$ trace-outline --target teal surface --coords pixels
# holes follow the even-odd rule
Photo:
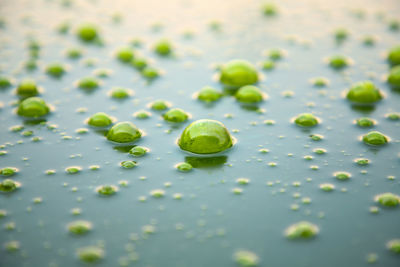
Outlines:
[[[0,267],[41,266],[85,266],[76,255],[77,248],[93,245],[104,247],[105,257],[94,266],[164,266],[168,267],[237,266],[232,256],[239,250],[253,251],[260,259],[259,266],[294,266],[304,267],[369,266],[367,259],[372,254],[379,256],[374,266],[391,267],[400,266],[400,257],[386,248],[387,241],[400,237],[400,208],[380,208],[377,214],[370,213],[375,195],[388,192],[400,195],[400,122],[387,119],[386,114],[400,111],[400,92],[390,88],[384,80],[390,69],[385,55],[390,48],[400,44],[400,30],[389,29],[389,21],[399,19],[400,5],[396,0],[276,1],[278,15],[270,17],[263,16],[262,1],[203,1],[197,0],[143,1],[1,0],[0,5],[0,76],[12,76],[16,83],[9,89],[0,89],[0,146],[8,153],[0,156],[0,168],[9,166],[18,168],[19,172],[11,178],[23,184],[16,192],[0,194],[0,209],[7,210],[7,215],[0,219]],[[223,90],[216,77],[218,65],[233,59],[245,59],[256,65],[263,78],[257,85],[269,96],[256,110],[243,106],[228,94],[216,103],[207,105],[192,98],[195,93],[207,85]],[[199,158],[180,150],[176,142],[184,128],[196,119],[221,120],[237,141],[231,149],[212,159]],[[131,121],[145,133],[135,145],[147,146],[150,150],[144,157],[133,158],[124,147],[108,142],[102,133],[88,126],[85,120],[96,112],[105,112],[120,121]],[[40,96],[55,108],[42,124],[33,124],[16,115],[15,84],[25,78],[32,78],[45,90]],[[386,97],[371,110],[354,109],[342,93],[354,83],[371,79],[382,91]],[[148,59],[152,66],[163,71],[162,76],[149,83],[130,65],[119,62],[115,57],[116,49],[130,45],[131,38],[143,39],[143,47],[133,47],[135,54]],[[163,99],[191,114],[191,118],[178,126],[163,121],[162,113],[149,109],[148,104],[157,99]],[[293,241],[285,238],[284,231],[290,225],[304,220],[315,223],[321,231],[313,240]],[[98,26],[104,46],[81,43],[74,33],[77,26],[84,22],[92,22]],[[102,86],[89,93],[76,87],[76,81],[104,68],[112,70],[110,77],[101,78]],[[362,144],[359,137],[372,130],[377,130],[390,137],[390,143],[378,149]],[[309,130],[300,128],[292,123],[292,118],[305,111],[321,118],[321,124]],[[41,44],[36,70],[28,71],[22,66],[29,58],[28,41],[31,37]],[[285,50],[285,57],[277,61],[275,70],[263,71],[259,63],[268,58],[264,52],[276,48]],[[342,71],[331,70],[324,59],[337,53],[351,57],[353,64]],[[68,223],[79,219],[91,221],[93,230],[82,236],[71,236],[66,227]],[[163,37],[175,44],[172,57],[158,57],[151,48]],[[69,64],[68,72],[60,79],[51,78],[44,71],[46,65],[55,62]],[[114,85],[134,90],[134,96],[124,100],[113,100],[108,93]],[[109,197],[100,197],[94,189],[103,184],[117,185],[120,191]],[[364,116],[372,117],[378,124],[371,128],[360,128],[353,121]],[[65,57],[65,50],[77,46],[85,52],[82,58],[75,60]],[[340,44],[334,41],[334,30],[342,27],[349,31],[349,37]],[[318,89],[309,80],[321,76],[329,79],[329,86]],[[188,173],[177,172],[175,165],[186,160],[195,167]],[[346,171],[352,175],[349,181],[339,181],[332,176],[335,171]],[[366,34],[378,37],[375,46],[365,46],[361,41]],[[121,169],[120,162],[134,159],[139,165],[131,169]],[[19,250],[11,252],[3,247],[12,240],[19,241]],[[143,109],[152,114],[148,119],[137,119],[132,114]],[[65,34],[58,33],[56,27],[64,22],[70,23],[71,29]],[[323,182],[335,185],[335,191],[325,193],[319,187]],[[68,166],[80,166],[83,171],[72,175],[65,172]],[[164,198],[153,198],[149,192],[156,189],[164,189]],[[372,161],[368,166],[359,166],[353,160],[363,157]],[[23,132],[13,132],[8,129],[15,125],[25,125]],[[248,185],[239,185],[235,180],[241,177],[251,179]],[[311,141],[309,134],[322,134],[322,141]],[[210,27],[212,21],[220,21],[220,30]],[[77,134],[75,130],[88,127],[88,134]],[[327,149],[325,155],[313,153],[316,148]],[[27,137],[20,134],[28,129],[34,132],[33,136]],[[149,225],[155,226],[155,233],[145,233]],[[243,188],[242,194],[233,194],[233,188]],[[312,199],[310,204],[301,203],[304,196]],[[71,215],[74,208],[81,209],[81,215]],[[9,223],[15,223],[15,230],[6,230]],[[264,120],[275,120],[275,125],[266,125]],[[100,170],[90,170],[90,165],[100,165]],[[181,200],[173,199],[176,192],[183,195]],[[50,169],[57,171],[53,176],[44,172]],[[119,185],[120,181],[128,181],[127,187]],[[39,142],[32,141],[32,137],[42,137]],[[85,113],[76,112],[80,108],[87,108]],[[33,203],[39,196],[43,203]],[[307,155],[313,156],[312,160],[303,159]],[[87,66],[90,58],[95,66]],[[269,153],[259,153],[264,147]]]

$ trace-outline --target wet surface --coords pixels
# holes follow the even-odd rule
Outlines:
[[[386,249],[386,242],[399,237],[400,208],[380,208],[377,214],[370,213],[375,195],[387,192],[400,194],[399,121],[387,120],[386,113],[400,112],[400,94],[385,83],[390,67],[385,58],[385,53],[400,42],[400,31],[389,30],[389,22],[400,13],[400,5],[395,1],[287,1],[277,4],[279,11],[276,16],[267,17],[262,14],[262,1],[178,1],[37,1],[0,1],[0,15],[5,24],[0,30],[0,76],[11,76],[17,83],[25,78],[32,78],[45,90],[40,96],[55,109],[42,121],[28,121],[16,115],[15,85],[8,89],[0,89],[0,146],[7,154],[0,156],[0,167],[16,167],[20,171],[10,178],[23,184],[17,191],[0,194],[0,208],[8,212],[1,220],[0,244],[15,240],[19,242],[19,250],[11,252],[2,247],[0,266],[81,266],[75,250],[92,244],[104,248],[105,256],[96,266],[236,266],[232,256],[240,249],[252,251],[260,258],[260,266],[368,266],[368,254],[378,254],[377,266],[399,266],[400,257]],[[256,106],[243,106],[218,83],[216,66],[232,59],[245,59],[256,65],[263,77],[258,85],[269,98]],[[181,151],[176,142],[185,127],[197,119],[214,119],[223,123],[237,141],[231,149],[211,157],[201,157]],[[144,157],[134,157],[127,152],[134,146],[111,143],[105,137],[106,129],[96,129],[87,125],[86,120],[96,112],[104,112],[121,121],[132,121],[144,134],[135,144],[151,149]],[[115,50],[129,45],[132,38],[142,38],[143,46],[133,48],[136,54],[149,60],[151,66],[162,71],[162,76],[148,83],[132,65],[119,62],[115,57]],[[353,83],[371,79],[386,97],[372,108],[353,107],[342,95]],[[156,99],[163,99],[191,114],[189,121],[176,125],[162,120],[163,111],[152,110],[147,106]],[[317,225],[321,231],[313,240],[295,241],[285,238],[284,231],[289,225],[305,220]],[[104,46],[81,43],[74,32],[83,21],[97,24]],[[109,77],[100,79],[101,87],[88,91],[77,88],[75,82],[103,68],[113,70]],[[207,84],[227,94],[216,103],[208,104],[193,99],[193,95]],[[375,129],[390,137],[388,145],[376,148],[363,144],[359,137]],[[264,52],[277,47],[286,53],[272,71],[262,71],[260,63],[268,58]],[[41,44],[36,70],[28,71],[22,65],[30,58],[27,46],[30,37]],[[306,129],[293,125],[292,119],[302,113],[312,113],[322,120],[318,126]],[[352,65],[340,71],[332,70],[324,60],[338,53],[352,58]],[[77,220],[88,220],[94,228],[82,237],[68,233],[67,224]],[[159,57],[153,51],[154,43],[166,37],[175,47],[171,57]],[[44,68],[53,61],[68,64],[68,72],[56,80],[45,73]],[[134,95],[124,100],[112,99],[108,93],[114,86],[134,90]],[[106,184],[119,186],[118,193],[108,197],[99,196],[95,188]],[[348,39],[339,44],[335,42],[333,32],[341,26],[350,32]],[[361,128],[353,122],[360,117],[370,117],[378,123],[371,128]],[[65,57],[65,50],[78,46],[84,53],[81,59],[73,60]],[[314,87],[309,80],[316,77],[327,77],[329,85],[323,88]],[[194,167],[190,172],[179,172],[174,165],[186,161]],[[72,26],[67,34],[58,34],[56,27],[67,20]],[[376,35],[377,43],[366,47],[362,42],[365,35]],[[334,172],[349,172],[352,178],[342,181],[334,178]],[[137,161],[137,167],[125,170],[119,163],[128,160]],[[146,120],[132,115],[142,109],[152,113]],[[353,161],[357,158],[368,158],[371,164],[362,167]],[[331,183],[336,188],[328,193],[320,189],[320,184]],[[163,197],[155,198],[150,193],[158,188],[166,191]],[[64,170],[72,165],[83,169],[71,175]],[[242,176],[251,180],[247,185],[238,184],[236,180]],[[312,141],[310,134],[324,135],[321,141]],[[22,132],[12,132],[9,127],[23,125]],[[212,21],[220,21],[220,30],[210,27]],[[78,128],[88,128],[87,134],[76,133]],[[242,194],[233,194],[233,188],[242,188]],[[22,136],[24,131],[34,131],[32,136]],[[320,154],[313,152],[319,147],[327,152]],[[15,230],[5,229],[11,223],[15,223]],[[81,209],[80,215],[72,215],[75,208]],[[268,125],[265,120],[274,120],[276,124]],[[55,170],[55,174],[47,175],[46,170]],[[99,165],[100,169],[92,170],[91,165]],[[311,203],[305,204],[304,198],[311,198]],[[176,194],[182,194],[182,199],[176,199]],[[95,66],[87,66],[89,59]]]

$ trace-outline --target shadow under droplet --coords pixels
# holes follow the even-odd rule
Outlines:
[[[41,119],[36,119],[24,120],[23,124],[26,125],[39,125],[39,124],[47,122],[47,120],[43,118],[39,118]]]
[[[259,106],[256,104],[241,104],[240,107],[245,110],[248,111],[255,112],[260,110]]]
[[[109,129],[97,129],[93,131],[95,132],[95,133],[99,135],[104,136],[104,137],[107,136],[108,130]]]
[[[351,107],[354,111],[358,111],[359,112],[368,114],[369,113],[373,112],[375,110],[375,106],[373,105],[353,105],[355,104],[351,105]]]
[[[199,157],[187,156],[189,157],[185,157],[185,162],[186,162],[192,165],[192,167],[197,168],[214,168],[219,167],[226,163],[228,158],[227,156],[206,157]]]
[[[169,127],[170,125],[170,130],[176,130],[182,128],[185,124],[187,122],[180,123],[168,122]]]
[[[124,153],[128,153],[132,148],[136,146],[137,145],[118,145],[120,146],[116,145],[118,146],[113,146],[113,149],[119,152]]]
[[[238,87],[231,87],[225,86],[223,89],[224,96],[225,95],[230,96],[234,96],[238,90],[240,88]]]
[[[98,87],[94,88],[89,88],[79,87],[79,90],[83,92],[84,94],[89,95],[93,94],[96,90],[97,92]]]
[[[400,94],[400,86],[397,87],[393,86],[392,85],[391,90],[392,92],[396,94]]]

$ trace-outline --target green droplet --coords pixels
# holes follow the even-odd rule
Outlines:
[[[327,78],[321,77],[317,77],[312,79],[311,78],[311,83],[316,87],[325,87],[329,85],[329,80]]]
[[[319,188],[326,192],[330,192],[334,190],[335,188],[336,187],[332,184],[328,183],[323,183],[322,185],[321,183],[319,187],[321,187]]]
[[[232,191],[235,195],[239,195],[243,193],[243,189],[241,188],[233,188]]]
[[[77,34],[80,39],[85,42],[91,42],[95,41],[98,37],[98,31],[96,26],[92,24],[87,23],[79,26],[79,27],[77,30]]]
[[[250,181],[250,179],[246,178],[240,178],[236,179],[236,182],[241,185],[247,185]]]
[[[209,86],[204,86],[198,93],[197,98],[202,101],[207,102],[213,102],[218,100],[222,97],[222,93],[214,88],[213,88]]]
[[[90,170],[95,171],[100,169],[100,165],[90,165],[89,168]]]
[[[326,149],[320,148],[316,148],[312,151],[315,153],[321,155],[326,153],[327,152]]]
[[[160,76],[160,72],[156,69],[152,67],[145,67],[141,72],[142,76],[145,78],[149,80],[152,80]]]
[[[22,101],[19,106],[17,110],[17,114],[21,116],[28,117],[35,117],[33,118],[40,117],[46,115],[50,112],[50,108],[49,107],[44,100],[38,97],[31,97]]]
[[[145,155],[149,150],[148,148],[141,146],[134,146],[129,152],[129,154],[134,155],[132,156],[140,157]]]
[[[362,166],[369,165],[370,162],[369,159],[363,158],[358,158],[354,160],[358,165]]]
[[[134,57],[134,53],[132,49],[130,48],[121,48],[116,52],[116,56],[118,60],[124,63],[126,63],[131,62]]]
[[[67,227],[68,231],[73,234],[78,235],[82,235],[88,233],[92,228],[92,223],[88,221],[82,220],[77,220],[79,221],[74,221],[68,224]]]
[[[268,51],[267,50],[267,55],[271,60],[276,61],[277,61],[283,58],[285,53],[283,53],[285,52],[279,49],[272,49]]]
[[[9,222],[5,224],[4,227],[5,229],[10,231],[15,230],[16,226],[15,222]]]
[[[10,241],[6,242],[4,246],[6,250],[10,252],[14,252],[20,249],[20,243],[18,241],[12,240],[14,241]]]
[[[127,122],[120,122],[116,124],[108,131],[107,135],[107,139],[114,142],[121,143],[129,143],[135,141],[140,138],[142,134],[138,128],[133,124],[133,123],[125,121]]]
[[[61,34],[65,34],[69,31],[71,26],[69,22],[68,21],[64,21],[57,25],[56,30],[57,32]]]
[[[78,79],[77,86],[80,88],[89,91],[91,91],[99,87],[100,86],[100,82],[95,78],[93,77],[86,77],[79,80]]]
[[[46,68],[46,73],[53,77],[58,78],[62,76],[66,73],[66,66],[62,65],[64,64],[56,63],[51,63],[53,64],[49,64]]]
[[[263,70],[268,71],[273,70],[275,67],[275,62],[271,60],[267,60],[262,62],[261,61],[261,66]]]
[[[121,167],[126,168],[124,169],[129,169],[133,168],[137,166],[137,162],[130,160],[126,160],[128,161],[123,161],[120,163]]]
[[[371,46],[375,45],[376,41],[377,43],[377,38],[375,36],[371,35],[367,35],[365,36],[364,36],[362,41],[365,46]]]
[[[391,69],[387,79],[387,81],[393,88],[398,89],[400,88],[400,66],[396,66]]]
[[[374,214],[378,214],[379,212],[379,207],[375,206],[371,206],[369,209],[370,213]]]
[[[400,196],[397,195],[392,193],[381,193],[383,194],[376,195],[374,199],[377,202],[383,206],[388,207],[395,207],[399,205],[400,200]]]
[[[392,239],[394,240],[390,240],[387,244],[387,248],[391,251],[397,254],[400,254],[400,239]]]
[[[114,87],[110,92],[111,97],[117,99],[125,99],[133,95],[133,91],[129,89],[121,87]]]
[[[99,112],[93,115],[89,118],[87,123],[92,126],[97,127],[105,127],[110,125],[111,123],[112,125],[113,120],[110,116],[105,113],[101,112]]]
[[[222,22],[221,22],[217,20],[213,20],[208,23],[210,24],[208,24],[210,29],[217,32],[220,31],[221,31],[222,27]]]
[[[339,55],[337,55],[329,58],[329,64],[332,68],[337,69],[342,69],[346,67],[350,64],[350,60],[347,57]]]
[[[343,41],[348,38],[349,34],[348,30],[344,28],[338,28],[340,29],[336,29],[334,33],[335,39],[340,42]]]
[[[156,231],[156,227],[153,225],[144,225],[142,228],[143,233],[148,234],[154,234]]]
[[[304,127],[311,127],[315,126],[319,123],[319,119],[317,117],[310,113],[302,113],[296,117],[294,121],[296,125]]]
[[[173,193],[173,198],[177,200],[181,200],[183,197],[184,196],[180,193],[175,193],[174,195]]]
[[[18,169],[14,167],[6,167],[1,169],[0,170],[0,175],[4,177],[8,177],[12,176],[18,172]]]
[[[375,253],[369,253],[366,257],[366,259],[367,263],[372,264],[376,263],[378,260],[378,255]]]
[[[28,41],[27,48],[32,51],[39,51],[41,47],[41,43],[37,40],[32,38]]]
[[[83,53],[82,49],[78,48],[71,48],[66,51],[66,56],[71,59],[77,59],[81,57],[82,57]]]
[[[400,45],[396,45],[398,46],[393,47],[389,50],[388,57],[388,59],[389,63],[393,66],[400,65]]]
[[[10,192],[14,191],[20,187],[21,185],[20,183],[10,179],[6,179],[1,182],[0,183],[0,191],[5,192]]]
[[[184,129],[178,142],[181,149],[194,153],[199,154],[209,154],[221,152],[233,146],[233,142],[231,136],[226,127],[220,122],[213,120],[202,119],[204,120],[198,120],[192,123]]]
[[[131,61],[131,65],[135,68],[139,70],[141,70],[148,66],[148,63],[146,59],[144,58],[136,57]]]
[[[183,172],[187,172],[191,171],[193,167],[192,166],[192,165],[186,162],[180,162],[182,163],[178,163],[175,167],[180,171]]]
[[[25,79],[19,84],[16,90],[17,95],[18,95],[25,98],[35,96],[39,94],[39,88],[34,80],[29,79]]]
[[[163,40],[158,41],[155,45],[154,50],[157,54],[163,56],[167,56],[171,54],[172,50],[173,50],[172,45],[168,40],[163,39]]]
[[[151,117],[151,113],[147,111],[143,110],[141,110],[136,112],[132,115],[135,117],[139,119],[146,119],[150,117]]]
[[[259,263],[259,257],[254,253],[250,251],[242,250],[238,251],[234,254],[234,259],[236,263],[240,266],[245,267],[250,267],[257,266]]]
[[[267,3],[262,6],[263,15],[264,14],[266,16],[273,16],[277,14],[278,13],[278,9],[276,5],[273,3]]]
[[[11,78],[3,76],[1,76],[0,79],[0,89],[6,89],[10,87],[14,84],[14,80]]]
[[[375,125],[375,121],[373,119],[366,117],[362,117],[358,119],[357,118],[356,122],[358,126],[363,127],[371,127]]]
[[[9,128],[11,132],[19,132],[23,130],[24,128],[24,126],[22,125],[16,125],[14,126],[13,126]]]
[[[384,135],[381,133],[377,131],[371,131],[362,137],[362,139],[364,143],[369,145],[378,146],[386,144],[388,142],[388,138]]]
[[[233,87],[238,88],[247,85],[255,84],[259,80],[258,74],[256,69],[250,62],[243,60],[232,60],[222,66],[220,76],[220,82],[229,87]]]
[[[99,60],[96,58],[84,58],[86,59],[82,60],[83,65],[87,67],[93,67],[97,65]]]
[[[311,137],[310,138],[314,141],[319,141],[323,140],[324,137],[321,135],[317,134],[313,134],[309,136]]]
[[[96,191],[97,193],[104,196],[110,196],[114,194],[118,191],[118,187],[117,187],[113,185],[102,185],[98,187],[97,186]]]
[[[134,47],[140,47],[142,46],[144,42],[141,38],[135,37],[136,38],[132,38],[129,42],[131,46],[132,45]]]
[[[339,180],[346,180],[350,179],[351,175],[350,173],[346,172],[339,171],[341,172],[336,172],[334,173],[334,177]]]
[[[81,134],[85,134],[89,132],[89,130],[85,128],[79,128],[75,130],[76,133]]]
[[[97,69],[93,71],[93,74],[98,77],[102,78],[106,78],[111,76],[113,72],[112,70],[104,68],[99,68],[101,69]]]
[[[27,137],[32,136],[34,134],[33,131],[29,130],[25,130],[27,131],[23,131],[21,134],[22,136]]]
[[[391,120],[395,121],[400,120],[400,113],[394,112],[390,113],[389,113],[384,116],[389,119],[390,120]]]
[[[383,95],[379,89],[370,81],[362,81],[364,82],[359,82],[353,85],[352,86],[349,90],[346,95],[347,99],[357,104],[372,104],[377,102],[383,99]]]
[[[46,170],[45,173],[47,175],[52,175],[56,173],[56,170],[50,169],[48,170]]]
[[[286,229],[285,234],[287,238],[292,239],[309,239],[314,237],[319,233],[319,229],[317,225],[311,223],[306,221],[302,221],[302,222],[297,223],[290,226]]]
[[[25,69],[29,71],[32,71],[37,69],[37,63],[36,59],[30,59],[28,60],[24,63],[24,65]]]
[[[400,28],[400,21],[395,19],[391,19],[388,24],[389,25],[389,29],[392,31],[398,31]]]
[[[155,198],[160,198],[164,197],[165,193],[165,191],[161,189],[154,189],[156,190],[152,190],[150,193],[151,196]]]
[[[170,107],[170,103],[166,102],[168,101],[161,100],[157,100],[151,103],[150,104],[151,109],[155,110],[160,111],[167,109]]]
[[[189,116],[184,110],[177,108],[173,108],[175,109],[171,109],[165,113],[163,115],[164,120],[169,121],[167,122],[180,123],[186,121],[189,117]]]
[[[77,251],[77,255],[78,257],[82,262],[93,263],[97,262],[103,259],[105,254],[103,249],[99,247],[93,246],[86,246],[88,247],[83,247],[78,249]]]
[[[2,209],[0,209],[0,219],[5,217],[9,214],[8,213],[6,210]]]
[[[82,212],[80,208],[72,208],[71,210],[71,214],[74,215],[80,215]]]
[[[240,102],[247,103],[257,103],[262,101],[264,97],[263,98],[263,94],[259,88],[255,86],[251,85],[247,85],[240,88],[235,95],[236,99]]]
[[[69,174],[76,174],[78,173],[83,169],[79,166],[71,166],[69,167],[68,167],[64,170]]]

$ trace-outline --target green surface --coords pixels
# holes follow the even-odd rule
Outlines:
[[[0,168],[18,168],[12,176],[0,176],[1,188],[14,191],[0,193],[0,267],[66,266],[119,266],[168,267],[239,266],[354,267],[368,266],[399,267],[400,209],[397,203],[400,192],[400,121],[393,115],[400,112],[400,92],[386,81],[392,67],[386,56],[390,49],[400,44],[399,18],[400,4],[397,0],[279,1],[225,1],[175,0],[168,1],[44,0],[2,0],[0,5]],[[183,130],[191,123],[202,118],[222,121],[236,141],[232,148],[212,156],[199,156],[182,151],[176,143]],[[257,76],[253,73],[243,78],[258,87],[269,97],[255,106],[245,105],[236,100],[233,88],[244,81],[229,78],[225,89],[219,78],[221,66],[234,59],[246,60],[256,68]],[[27,118],[17,115],[18,101],[15,88],[25,79],[33,79],[40,90],[40,96],[52,109],[45,117]],[[89,126],[86,119],[99,112],[104,112],[114,119],[111,123],[130,121],[144,134],[133,143],[121,144],[107,141],[107,131],[112,125],[102,128]],[[385,97],[373,106],[354,106],[345,98],[347,90],[357,82],[371,80]],[[285,231],[299,222],[310,222],[319,233],[308,240],[292,240],[285,236]],[[383,133],[391,139],[383,146],[370,146],[362,143],[362,137],[373,130]],[[224,94],[218,101],[206,103],[194,97],[206,85]],[[303,113],[311,113],[322,121],[312,128],[296,126],[292,119]],[[188,120],[178,123],[166,122],[162,115],[175,107],[190,114]],[[77,221],[89,223],[91,229],[82,235],[71,234],[67,227]],[[350,63],[347,67],[336,69],[329,66],[329,57],[342,54]],[[133,92],[125,100],[109,97],[112,88],[129,88]],[[66,67],[58,79],[48,74],[47,68],[56,62]],[[136,145],[149,149],[143,157],[135,157],[128,152]],[[360,127],[354,122],[365,116],[376,123],[368,128]],[[94,25],[95,32],[87,28],[81,37],[76,33],[81,25]],[[176,166],[183,161],[194,168],[180,172]],[[169,40],[161,48],[161,56],[154,51],[160,40]],[[337,173],[351,173],[350,179],[338,179]],[[117,52],[128,47],[134,52],[117,56]],[[151,109],[151,104],[160,99],[166,102]],[[382,194],[386,197],[380,202],[375,197]],[[396,64],[398,56],[392,56],[392,64]],[[137,114],[150,114],[146,119]]]

